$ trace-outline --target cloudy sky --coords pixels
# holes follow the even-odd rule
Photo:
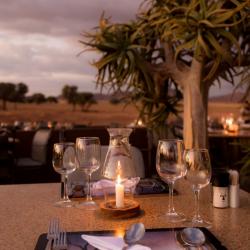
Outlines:
[[[77,85],[80,91],[85,91],[100,92],[95,87],[95,81],[96,69],[89,63],[98,56],[92,52],[85,53],[80,56],[76,55],[83,50],[79,42],[81,32],[90,30],[98,24],[99,17],[104,10],[108,16],[112,16],[113,21],[121,22],[133,19],[142,0],[34,0],[9,0],[0,2],[0,82],[12,82],[14,83],[23,82],[27,84],[29,88],[29,93],[41,92],[47,95],[59,95],[64,84]],[[219,94],[218,89],[216,88],[211,91],[213,95]],[[228,88],[223,88],[224,93],[228,92]]]

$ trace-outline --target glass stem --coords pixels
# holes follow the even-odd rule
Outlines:
[[[173,200],[173,194],[174,182],[170,182],[168,183],[169,187],[169,208],[168,210],[170,211],[168,211],[170,214],[175,213],[174,205]]]
[[[68,181],[68,175],[62,175],[63,187],[63,200],[69,200],[68,193],[68,187],[67,189]]]
[[[87,195],[87,200],[90,201],[92,200],[91,193],[91,188],[90,190],[91,182],[91,173],[89,173],[88,176],[88,180]]]
[[[198,221],[201,220],[201,217],[199,213],[199,201],[200,193],[200,189],[196,189],[194,190],[195,200],[195,214],[194,219]]]
[[[64,184],[64,175],[61,175],[61,194],[60,192],[61,199],[64,199],[64,189],[65,191]]]

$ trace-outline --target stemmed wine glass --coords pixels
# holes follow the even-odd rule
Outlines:
[[[76,140],[76,151],[77,167],[78,167],[80,171],[84,172],[87,176],[88,177],[87,196],[85,201],[80,203],[77,207],[92,210],[97,209],[98,207],[92,198],[91,193],[90,184],[91,186],[91,177],[92,173],[96,171],[100,166],[101,154],[101,150],[100,141],[98,137],[78,137]]]
[[[64,142],[62,143],[55,143],[53,147],[53,156],[52,161],[54,170],[60,174],[61,174],[63,182],[64,187],[63,190],[63,198],[59,201],[55,203],[55,206],[64,207],[70,207],[74,205],[70,199],[69,200],[67,186],[68,175],[72,173],[76,169],[75,158],[75,144],[70,142]]]
[[[174,139],[166,139],[162,140],[159,140],[157,149],[156,162],[156,168],[159,175],[167,184],[168,182],[169,190],[169,204],[168,211],[166,214],[167,221],[174,222],[184,221],[185,219],[184,215],[176,212],[174,207],[173,200],[173,194],[174,184],[176,180],[182,177],[186,174],[186,168],[183,159],[184,145],[182,140]]]
[[[192,225],[196,227],[202,226],[205,227],[209,227],[211,226],[211,222],[203,220],[199,212],[199,203],[200,189],[203,188],[209,184],[211,177],[211,166],[209,153],[207,149],[203,149],[197,148],[199,149],[191,149],[185,150],[184,156],[184,160],[187,167],[187,172],[186,176],[187,180],[191,183],[193,192],[194,192],[195,198],[195,214],[193,218],[192,219]]]

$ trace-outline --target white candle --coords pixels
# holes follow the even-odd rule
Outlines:
[[[124,185],[122,184],[121,183],[120,175],[118,175],[117,180],[115,187],[116,201],[116,206],[117,208],[121,208],[124,207]]]

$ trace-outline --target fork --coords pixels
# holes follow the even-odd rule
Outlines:
[[[51,250],[52,242],[53,239],[55,239],[59,232],[59,220],[58,218],[55,218],[51,219],[49,224],[47,236],[48,241],[46,246],[45,250]]]
[[[66,231],[61,231],[56,235],[58,236],[54,239],[53,244],[53,250],[63,250],[67,249],[67,238]]]

